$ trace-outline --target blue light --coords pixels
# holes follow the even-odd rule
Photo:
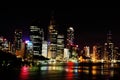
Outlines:
[[[30,42],[31,41],[27,40],[25,42],[26,44]]]

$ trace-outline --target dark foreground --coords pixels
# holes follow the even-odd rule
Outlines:
[[[107,64],[79,64],[67,63],[63,65],[47,65],[41,66],[43,65],[39,66],[29,66],[25,65],[20,67],[8,68],[0,68],[0,80],[120,80],[120,63],[114,64],[109,64],[111,63]]]

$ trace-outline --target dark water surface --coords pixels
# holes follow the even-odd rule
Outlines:
[[[52,65],[36,66],[21,66],[20,68],[0,69],[0,80],[120,80],[120,64],[109,64],[111,63],[107,64],[68,64],[70,63],[63,65]]]

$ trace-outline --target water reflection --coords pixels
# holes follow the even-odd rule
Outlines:
[[[84,64],[80,65],[82,64],[67,63],[67,64],[59,66],[55,65],[51,65],[50,67],[50,65],[38,66],[22,66],[20,69],[16,70],[17,69],[13,70],[7,71],[9,70],[4,70],[5,74],[6,75],[2,74],[2,76],[1,74],[2,78],[0,79],[5,80],[6,80],[3,76],[9,75],[7,74],[11,75],[11,80],[101,80],[99,79],[107,80],[111,80],[111,79],[115,80],[119,80],[120,78],[120,65],[118,64],[89,64],[85,65],[87,64]],[[14,73],[17,76],[13,76]]]
[[[29,67],[27,66],[22,66],[20,71],[19,80],[28,80],[29,76],[29,69],[28,71]]]
[[[73,70],[74,64],[70,62],[70,63],[65,64],[67,65],[65,68],[66,74],[65,79],[68,80],[73,80],[74,75],[73,72],[74,68]]]
[[[73,76],[73,72],[70,71],[66,73],[66,80],[73,80],[74,74]]]

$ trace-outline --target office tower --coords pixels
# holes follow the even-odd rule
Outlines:
[[[74,44],[74,40],[73,42],[74,38],[74,31],[73,27],[69,27],[67,30],[67,41],[66,48],[68,48],[70,52],[70,57],[72,57],[72,48]]]
[[[0,36],[0,50],[4,49],[3,48],[3,44],[4,40],[3,36]]]
[[[48,55],[47,52],[48,46],[47,45],[47,41],[43,41],[42,44],[42,56],[46,57],[47,59]]]
[[[110,30],[109,33],[107,35],[107,42],[105,43],[104,52],[104,59],[108,61],[112,61],[114,56],[113,51],[114,43],[112,41],[112,35]]]
[[[85,46],[84,48],[85,52],[85,55],[88,57],[90,57],[90,47],[89,46]]]
[[[2,36],[0,38],[0,50],[8,51],[9,49],[9,43],[7,39]]]
[[[54,18],[52,15],[50,22],[50,25],[48,27],[48,58],[55,59],[56,58],[57,50],[57,36],[58,32],[57,32],[55,23]]]
[[[104,47],[101,45],[97,45],[97,50],[98,58],[99,60],[103,60],[104,54]]]
[[[64,49],[64,58],[63,56],[64,60],[64,61],[68,61],[69,59],[69,53],[70,55],[69,49],[65,48]]]
[[[120,51],[119,47],[115,46],[114,49],[114,55],[113,59],[118,60],[120,60]]]
[[[64,52],[64,35],[60,35],[60,33],[57,37],[57,57],[59,60],[63,60]]]
[[[27,40],[25,41],[26,47],[26,51],[28,54],[32,54],[33,52],[33,45],[31,41]]]
[[[95,44],[93,47],[92,60],[94,63],[97,59],[97,46]]]
[[[14,52],[18,59],[19,58],[23,58],[24,57],[24,53],[25,49],[24,51],[25,44],[22,40],[22,30],[18,29],[16,29],[15,32],[14,39],[13,52],[13,54]]]
[[[73,42],[74,38],[74,31],[73,27],[69,27],[67,30],[67,48],[68,48],[75,43],[73,43],[74,41]]]
[[[3,50],[6,51],[10,50],[9,49],[9,44],[7,39],[5,38],[4,38],[2,46],[3,46]]]
[[[18,50],[16,50],[16,54],[17,58],[22,58],[23,60],[25,53],[25,49],[26,45],[25,47],[25,42],[22,42],[21,44],[21,48]]]
[[[24,56],[26,60],[31,61],[32,61],[33,51],[33,45],[31,41],[27,40],[25,42],[25,55]]]
[[[14,45],[15,51],[18,50],[22,49],[21,48],[22,38],[22,30],[18,29],[15,30],[14,41]]]
[[[2,49],[2,45],[3,39],[4,38],[0,37],[0,51]]]
[[[30,39],[33,45],[33,55],[41,55],[42,53],[42,41],[43,33],[43,29],[37,26],[30,26]]]

